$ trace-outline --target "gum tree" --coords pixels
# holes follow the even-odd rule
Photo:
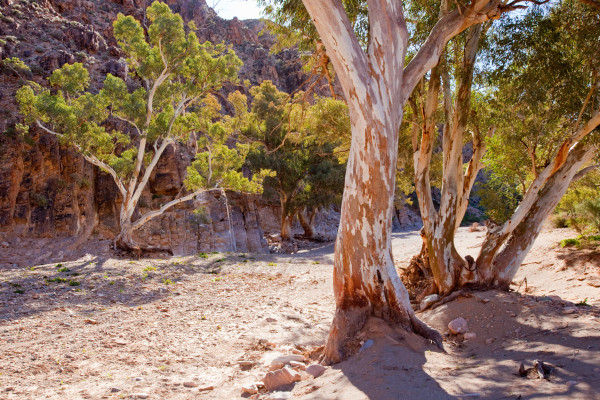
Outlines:
[[[247,124],[242,130],[242,135],[254,145],[248,157],[248,164],[252,170],[266,169],[274,171],[276,175],[265,179],[265,192],[275,194],[279,198],[281,209],[281,240],[292,240],[291,230],[294,218],[298,216],[307,236],[314,237],[313,223],[317,208],[336,203],[342,191],[344,165],[339,162],[336,156],[336,145],[343,143],[343,139],[349,136],[348,110],[343,101],[327,98],[315,97],[314,104],[310,104],[307,94],[302,92],[292,96],[280,91],[269,80],[251,89],[253,101]]]
[[[155,1],[147,10],[147,17],[150,24],[146,35],[140,23],[130,16],[119,15],[113,26],[115,36],[126,55],[133,80],[132,85],[109,73],[98,95],[89,91],[90,81],[88,71],[80,64],[66,65],[52,73],[49,80],[52,89],[45,89],[32,83],[20,89],[17,96],[23,113],[29,122],[35,124],[44,131],[58,136],[61,142],[74,147],[90,162],[111,175],[121,196],[120,219],[120,232],[114,241],[117,248],[141,252],[140,246],[133,238],[134,231],[149,220],[160,215],[173,206],[191,199],[203,190],[215,187],[258,190],[255,186],[236,171],[244,160],[247,148],[228,149],[224,144],[225,139],[234,132],[235,126],[234,118],[218,116],[218,104],[209,94],[219,90],[225,82],[235,80],[241,62],[229,47],[200,42],[193,31],[193,24],[186,27],[179,15],[173,14],[167,5]],[[190,192],[138,217],[136,212],[140,198],[160,158],[167,147],[188,139],[190,133],[200,138],[197,148],[200,153],[189,172],[186,187]],[[237,94],[230,99],[238,103],[246,100]],[[215,174],[216,164],[221,164],[220,177]]]

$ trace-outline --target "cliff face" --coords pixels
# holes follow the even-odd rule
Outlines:
[[[0,69],[0,239],[10,246],[17,242],[14,238],[38,238],[79,237],[81,241],[88,237],[112,238],[118,230],[119,195],[111,178],[86,162],[75,152],[59,144],[55,137],[32,129],[28,137],[22,138],[13,128],[19,118],[14,99],[15,91],[28,79],[44,84],[50,72],[66,63],[81,62],[90,70],[93,81],[92,90],[97,90],[108,72],[126,78],[128,71],[123,55],[112,35],[112,22],[120,12],[144,21],[144,0],[89,0],[0,0],[0,58],[19,57],[31,68],[31,73],[17,73],[5,68]],[[257,198],[228,193],[230,210],[225,206],[223,194],[210,192],[193,206],[181,207],[150,223],[138,232],[140,239],[171,248],[177,255],[210,250],[225,251],[232,250],[256,252],[268,251],[260,221],[262,212],[265,220],[272,220],[278,209],[262,204]],[[201,0],[167,0],[168,4],[187,21],[195,21],[201,39],[232,44],[237,54],[245,62],[239,77],[255,84],[271,79],[279,88],[289,92],[294,90],[308,77],[302,73],[297,51],[290,50],[277,55],[269,55],[269,49],[273,42],[271,36],[258,34],[263,28],[260,21],[223,20]],[[181,186],[189,155],[182,146],[166,152],[154,173],[140,207],[155,207],[174,197]],[[193,209],[203,205],[209,218],[199,220]]]

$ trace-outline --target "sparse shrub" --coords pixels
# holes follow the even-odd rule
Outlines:
[[[579,247],[581,245],[581,241],[578,239],[563,239],[560,243],[561,247],[570,247],[575,246]]]
[[[47,208],[49,201],[47,197],[40,193],[35,192],[31,192],[30,194],[30,198],[33,202],[33,203],[39,207]]]
[[[75,280],[70,280],[69,282],[69,286],[79,286],[80,284],[80,282]]]

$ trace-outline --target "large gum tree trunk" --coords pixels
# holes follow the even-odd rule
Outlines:
[[[341,212],[341,221],[335,247],[334,270],[334,291],[336,299],[336,311],[325,350],[325,359],[330,362],[338,362],[346,356],[345,342],[354,337],[371,315],[400,325],[408,330],[417,332],[441,344],[441,336],[416,318],[410,304],[407,292],[397,275],[391,252],[391,228],[395,172],[397,152],[397,123],[369,118],[368,108],[364,107],[353,112],[353,140],[348,161],[344,194]]]

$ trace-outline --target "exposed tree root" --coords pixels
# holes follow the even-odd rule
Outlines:
[[[465,289],[463,289],[453,292],[446,296],[440,299],[439,301],[432,303],[420,311],[423,311],[429,309],[434,309],[438,307],[454,300],[460,297],[464,297],[466,298],[474,296],[471,292]]]

